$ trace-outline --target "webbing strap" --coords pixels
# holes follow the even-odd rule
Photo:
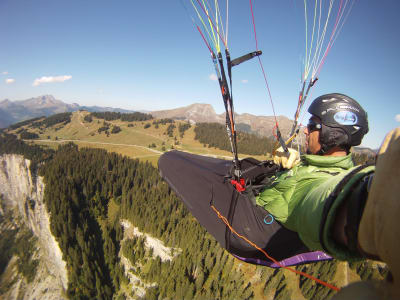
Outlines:
[[[321,220],[319,231],[319,239],[321,244],[323,248],[326,252],[329,252],[326,247],[324,243],[323,234],[324,228],[326,224],[327,218],[327,216],[333,204],[337,197],[346,185],[356,173],[360,172],[362,170],[374,164],[370,163],[369,163],[364,165],[359,166],[354,169],[343,178],[337,185],[325,202],[325,204],[322,215]]]

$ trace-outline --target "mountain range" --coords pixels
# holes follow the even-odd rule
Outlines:
[[[53,114],[82,110],[86,110],[90,112],[103,112],[108,111],[112,112],[131,113],[135,111],[117,108],[93,106],[82,106],[76,103],[68,104],[56,99],[51,95],[44,95],[25,100],[13,101],[6,99],[0,102],[0,128],[4,128],[14,123],[41,116],[49,116]],[[217,114],[214,109],[210,104],[196,103],[188,106],[168,110],[154,111],[149,112],[156,118],[168,118],[191,121],[191,123],[210,122],[225,123],[225,113]],[[235,119],[238,129],[248,132],[256,133],[262,136],[273,136],[272,130],[275,125],[275,118],[272,116],[257,116],[245,113],[243,114],[235,114]],[[284,116],[278,116],[277,119],[280,129],[283,135],[287,135],[292,127],[292,120]]]

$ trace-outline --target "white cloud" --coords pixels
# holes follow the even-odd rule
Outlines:
[[[400,114],[398,114],[395,116],[395,120],[398,122],[400,122]]]
[[[5,80],[6,84],[11,84],[15,82],[15,79],[9,78]]]
[[[213,81],[217,81],[218,79],[216,75],[217,74],[212,73],[214,74],[211,74],[209,75],[209,79]]]
[[[248,83],[248,80],[246,79],[240,81],[245,84]]]
[[[8,73],[8,71],[4,71],[3,70],[2,75],[7,75]]]
[[[38,86],[41,84],[46,83],[63,82],[72,78],[72,76],[68,75],[65,75],[61,76],[44,76],[35,80],[33,83],[33,86]]]

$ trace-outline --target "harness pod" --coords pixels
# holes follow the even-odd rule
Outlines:
[[[310,252],[302,242],[296,232],[287,229],[278,222],[265,217],[270,214],[264,208],[255,204],[255,197],[276,172],[278,167],[271,162],[261,162],[251,158],[241,160],[242,170],[242,178],[245,183],[245,191],[240,192],[231,184],[232,173],[234,169],[233,162],[216,158],[197,155],[174,150],[165,153],[160,157],[158,165],[160,174],[182,201],[190,212],[198,221],[218,242],[224,248],[237,258],[249,263],[269,266],[274,268],[330,259],[324,252]],[[220,220],[219,215],[225,217],[231,226],[236,232],[250,240],[263,249],[279,262],[279,265],[265,257],[263,253],[234,234],[226,224]]]

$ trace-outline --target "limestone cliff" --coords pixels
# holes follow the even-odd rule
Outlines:
[[[62,258],[62,253],[55,239],[50,232],[50,227],[49,216],[43,201],[44,185],[41,177],[33,178],[29,168],[30,162],[19,155],[2,155],[0,159],[0,198],[2,202],[0,209],[0,222],[4,221],[3,216],[12,214],[14,224],[7,225],[17,228],[25,227],[29,228],[37,239],[35,257],[39,262],[34,278],[29,284],[17,270],[14,263],[16,258],[14,256],[8,264],[6,269],[0,279],[0,286],[7,286],[5,293],[0,298],[11,299],[66,299],[65,292],[67,288],[67,276],[66,265]]]

